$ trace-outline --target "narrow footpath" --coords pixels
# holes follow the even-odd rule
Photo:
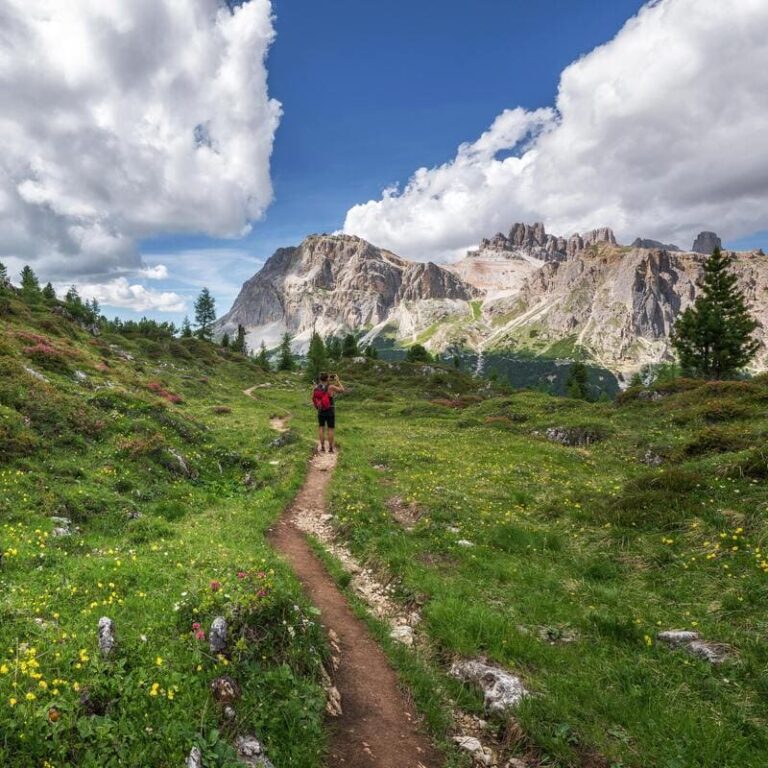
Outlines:
[[[331,681],[340,694],[341,713],[330,720],[331,735],[328,768],[439,768],[444,761],[419,726],[414,708],[400,690],[397,677],[383,652],[362,621],[355,616],[343,595],[294,522],[296,515],[320,517],[326,513],[326,491],[336,463],[336,454],[318,453],[312,459],[306,480],[293,502],[270,534],[270,542],[287,560],[301,581],[308,596],[321,613],[321,621],[339,658]]]

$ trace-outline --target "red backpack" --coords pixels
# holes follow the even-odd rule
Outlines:
[[[330,395],[327,388],[322,385],[317,385],[313,391],[312,396],[312,403],[317,410],[327,410],[332,407],[332,403]]]

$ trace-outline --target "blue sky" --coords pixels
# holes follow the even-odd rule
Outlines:
[[[520,106],[531,109],[553,104],[561,71],[569,63],[611,38],[644,3],[636,0],[475,0],[471,5],[455,0],[391,0],[387,3],[334,0],[322,3],[275,0],[277,38],[268,57],[270,95],[282,102],[284,111],[276,137],[272,166],[275,201],[247,237],[235,240],[170,235],[142,242],[141,249],[148,263],[169,263],[170,279],[152,285],[194,295],[198,285],[183,287],[166,254],[192,250],[199,253],[217,299],[219,312],[227,310],[239,286],[280,246],[297,244],[309,233],[339,230],[351,205],[380,196],[382,189],[395,182],[404,183],[416,167],[436,165],[451,157],[459,143],[476,138],[506,106]],[[171,313],[149,313],[159,318],[179,317]],[[124,317],[136,314],[122,309]]]

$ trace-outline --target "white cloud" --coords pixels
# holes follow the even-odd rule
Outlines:
[[[518,221],[544,220],[551,231],[563,235],[603,225],[613,226],[620,238],[652,237],[689,246],[696,231],[713,228],[728,239],[768,228],[768,4],[763,0],[663,0],[648,4],[609,42],[567,67],[561,76],[556,109],[531,112],[519,108],[505,111],[475,143],[462,145],[454,159],[437,168],[417,170],[402,191],[386,190],[381,199],[353,207],[347,214],[344,229],[412,258],[442,258]]]
[[[147,266],[139,270],[138,274],[143,278],[157,280],[168,278],[168,268],[163,264],[158,264],[153,266]]]
[[[149,289],[139,284],[130,284],[127,278],[120,277],[103,283],[76,283],[77,291],[83,299],[95,299],[101,304],[109,307],[129,309],[139,312],[154,310],[162,312],[181,312],[185,309],[186,303],[183,297],[174,292],[168,292]],[[56,292],[60,295],[66,292],[70,286],[58,285]]]
[[[218,0],[132,0],[126,3],[91,0],[7,0],[0,7],[0,211],[0,256],[34,264],[43,279],[79,275],[103,276],[142,267],[135,240],[165,232],[203,232],[216,236],[237,236],[247,230],[249,221],[260,218],[273,197],[268,163],[282,107],[268,96],[265,57],[274,36],[270,0],[251,0],[231,11]]]

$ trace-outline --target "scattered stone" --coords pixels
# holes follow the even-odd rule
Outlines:
[[[493,766],[496,762],[492,751],[488,748],[483,746],[479,739],[471,736],[457,736],[453,739],[459,748],[467,752],[477,764],[484,766]]]
[[[651,466],[657,466],[661,465],[664,461],[663,457],[649,448],[645,453],[642,460],[644,464]]]
[[[297,438],[295,432],[290,431],[283,432],[277,437],[271,441],[270,445],[274,448],[281,448],[296,442]]]
[[[654,390],[643,390],[638,393],[637,398],[640,400],[648,400],[646,401],[656,402],[663,399],[664,395],[658,391]]]
[[[36,379],[42,382],[47,382],[47,378],[37,371],[28,366],[24,366],[24,370],[31,376]]]
[[[474,542],[464,539],[460,539],[456,542],[458,546],[467,547],[471,547],[475,546]]]
[[[691,655],[707,661],[712,664],[719,664],[725,661],[730,654],[730,648],[722,644],[703,641],[698,632],[687,630],[670,630],[657,633],[657,639],[672,648],[681,648]]]
[[[391,638],[409,647],[414,645],[414,632],[413,627],[406,625],[396,625],[389,634]]]
[[[686,630],[669,630],[660,632],[656,635],[658,640],[672,647],[680,647],[692,642],[701,639],[698,632]]]
[[[192,477],[193,473],[186,459],[177,451],[173,448],[166,448],[167,452],[173,461],[173,464],[170,468],[187,477]]]
[[[720,644],[704,642],[705,641],[694,641],[685,646],[685,650],[690,654],[700,658],[712,664],[719,664],[723,662],[728,658],[729,650],[727,646]]]
[[[235,710],[231,705],[226,705],[223,710],[223,714],[226,720],[235,720],[236,714]]]
[[[219,616],[214,619],[212,623],[209,635],[209,646],[211,653],[215,654],[224,653],[227,648],[227,623],[224,617]]]
[[[489,713],[500,714],[515,708],[523,698],[529,695],[521,680],[517,677],[499,667],[495,667],[476,660],[457,661],[451,666],[450,674],[459,679],[477,684],[483,690],[485,707]]]
[[[98,641],[99,647],[102,657],[106,658],[110,656],[116,645],[115,628],[113,620],[105,616],[99,619],[98,626]]]
[[[127,518],[130,520],[134,520],[139,519],[143,516],[141,512],[137,510],[129,510],[127,514]]]
[[[585,427],[549,427],[545,433],[545,437],[549,440],[570,447],[582,447],[587,446],[599,441],[602,437],[596,430]]]
[[[84,372],[79,370],[75,370],[74,373],[74,377],[77,381],[82,383],[86,381],[87,381],[88,377],[87,376]]]
[[[227,675],[223,675],[212,680],[210,686],[214,699],[221,705],[225,707],[230,706],[241,697],[241,689],[237,681]]]
[[[70,528],[72,524],[70,519],[65,517],[57,516],[51,516],[49,519],[56,525],[65,528]]]
[[[185,768],[203,768],[202,758],[202,754],[200,749],[195,746],[191,750],[185,764]]]
[[[517,758],[510,758],[507,762],[503,768],[530,768],[528,763],[521,759]]]
[[[242,763],[249,766],[253,766],[257,768],[275,768],[268,758],[260,741],[254,736],[238,736],[235,741],[235,745],[238,757]]]
[[[247,472],[245,476],[243,481],[244,485],[247,490],[253,490],[256,486],[256,481],[251,472]]]
[[[551,626],[539,627],[539,638],[543,641],[551,645],[572,643],[579,639],[575,631],[566,628]]]

